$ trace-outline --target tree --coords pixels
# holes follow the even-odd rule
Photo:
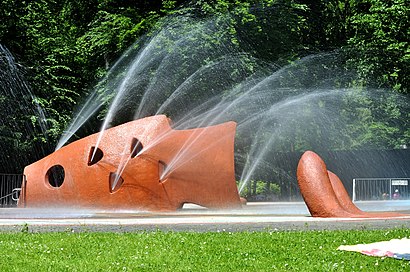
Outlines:
[[[410,31],[409,33],[410,25],[409,19],[410,15],[410,9],[405,0],[394,0],[390,1],[374,0],[363,0],[357,1],[353,7],[353,14],[349,21],[352,28],[352,35],[348,41],[348,45],[357,53],[352,60],[362,74],[362,79],[369,85],[374,85],[377,87],[391,87],[397,91],[409,94],[410,70]]]

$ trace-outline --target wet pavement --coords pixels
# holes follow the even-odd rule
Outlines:
[[[235,210],[210,210],[194,205],[186,205],[182,210],[175,212],[159,213],[119,210],[98,210],[58,209],[0,208],[0,231],[15,232],[26,230],[33,232],[42,232],[65,231],[72,232],[89,231],[108,232],[163,231],[191,231],[200,232],[211,231],[220,232],[225,231],[229,232],[242,231],[297,231],[320,230],[348,230],[410,228],[410,201],[376,201],[372,202],[359,202],[355,204],[364,211],[400,211],[404,213],[403,217],[391,219],[381,218],[362,219],[340,218],[312,218],[303,202],[279,202],[249,203],[241,209]]]

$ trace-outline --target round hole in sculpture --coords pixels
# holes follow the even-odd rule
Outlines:
[[[142,151],[143,147],[142,143],[136,138],[133,138],[131,144],[131,157],[134,158]]]
[[[52,166],[47,172],[46,175],[46,179],[51,186],[54,187],[59,187],[63,184],[65,176],[65,172],[63,167],[60,165],[54,165],[56,166]]]
[[[91,147],[88,158],[88,166],[94,165],[95,164],[102,159],[104,155],[102,150],[93,146],[94,147]]]

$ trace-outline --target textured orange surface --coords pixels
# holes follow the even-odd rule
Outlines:
[[[135,209],[155,211],[170,211],[178,209],[185,203],[192,203],[212,208],[240,208],[241,203],[235,181],[234,170],[234,140],[236,124],[231,122],[209,127],[186,130],[173,130],[166,116],[159,115],[134,121],[106,130],[93,160],[91,158],[98,136],[95,134],[79,140],[64,147],[39,161],[27,166],[24,171],[27,181],[19,201],[19,207],[78,207],[108,209]],[[61,186],[51,177],[54,168],[64,169],[64,177]]]
[[[327,170],[325,163],[317,154],[311,151],[307,151],[302,155],[297,168],[297,178],[301,193],[310,212],[313,217],[331,217],[358,218],[391,217],[406,216],[403,214],[386,212],[376,213],[364,212],[355,206],[337,175]]]

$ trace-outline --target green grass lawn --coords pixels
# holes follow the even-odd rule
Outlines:
[[[106,233],[83,232],[37,233],[24,232],[20,233],[0,233],[0,271],[410,271],[410,262],[388,258],[369,257],[359,253],[336,250],[339,245],[368,243],[410,236],[410,229],[395,229],[393,230],[321,231],[295,231],[281,232],[267,230],[263,232],[207,232],[203,233],[187,232],[164,232]]]

